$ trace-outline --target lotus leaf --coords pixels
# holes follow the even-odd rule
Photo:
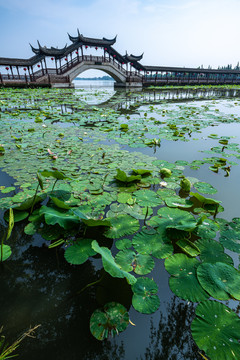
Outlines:
[[[189,231],[193,231],[197,224],[195,219],[193,215],[186,211],[178,209],[173,208],[163,207],[158,210],[158,215],[159,216],[154,219],[157,224],[165,228],[172,228],[180,230]],[[149,224],[151,225],[151,220],[150,218]]]
[[[153,232],[149,232],[143,231],[135,235],[132,240],[133,245],[137,252],[141,254],[151,254],[155,257],[160,259],[165,258],[172,254],[173,250],[173,247],[169,240],[164,233],[161,233],[153,230]]]
[[[148,314],[154,313],[159,307],[160,306],[160,302],[159,298],[157,294],[158,290],[158,287],[156,283],[152,280],[148,278],[145,278],[141,277],[143,278],[138,278],[134,285],[132,285],[133,296],[132,300],[132,304],[135,309],[141,313]]]
[[[192,335],[198,347],[202,350],[213,360],[222,360],[239,359],[240,349],[240,320],[236,313],[235,313],[229,308],[223,304],[215,301],[204,301],[198,305],[195,312],[196,316],[191,325]]]
[[[99,246],[96,240],[92,241],[92,246],[93,250],[100,254],[102,257],[103,266],[106,272],[108,272],[112,277],[123,278],[125,277],[131,285],[135,283],[136,282],[136,278],[132,275],[121,269],[121,268],[115,261],[115,260],[112,255],[110,250],[108,248]]]
[[[176,254],[171,256],[165,260],[165,267],[168,272],[172,275],[169,280],[169,285],[172,291],[178,296],[183,299],[195,302],[206,300],[209,296],[200,285],[196,276],[196,268],[199,264],[198,260],[194,258],[190,258],[183,254]]]
[[[106,303],[103,310],[98,309],[94,311],[90,319],[90,330],[93,336],[99,340],[108,339],[111,335],[112,337],[126,329],[129,323],[129,316],[126,308],[122,305],[118,303],[114,302]]]
[[[92,249],[91,242],[92,244],[92,239],[80,239],[77,241],[72,245],[67,248],[64,254],[65,259],[71,264],[78,265],[82,264],[91,256],[95,255],[97,253]]]
[[[187,239],[181,239],[176,242],[176,243],[186,254],[192,257],[195,257],[199,255],[200,251],[199,249],[194,243]]]
[[[143,169],[132,169],[132,170],[135,174],[143,176],[144,175],[149,175],[153,172],[151,170]]]
[[[227,300],[231,298],[235,299],[240,300],[240,272],[232,266],[225,263],[220,262],[212,263],[205,263],[205,262],[198,266],[197,272],[197,276],[200,283],[203,288],[212,296],[217,299],[222,300]]]
[[[181,179],[180,184],[181,189],[186,192],[190,192],[191,188],[191,184],[190,180],[184,177],[185,178]]]
[[[176,195],[174,196],[165,198],[165,202],[168,207],[178,208],[176,207],[185,208],[191,208],[193,205],[193,203],[189,200],[182,198]]]
[[[130,248],[132,245],[132,244],[131,240],[127,239],[119,239],[121,240],[117,240],[115,243],[115,245],[118,250],[122,250]]]
[[[171,177],[172,173],[172,171],[170,169],[166,168],[161,168],[160,171],[161,176],[164,177],[168,177],[166,178]]]
[[[128,183],[133,182],[139,180],[141,180],[141,175],[135,175],[127,176],[127,175],[123,170],[117,169],[117,176],[116,174],[115,179],[121,182]]]
[[[211,185],[205,182],[196,182],[194,185],[194,186],[196,189],[198,191],[205,194],[213,194],[217,192],[217,190]]]
[[[227,227],[226,227],[220,231],[220,236],[219,240],[222,245],[226,248],[230,250],[235,252],[240,253],[240,230],[236,229],[236,230],[229,226]]]
[[[130,193],[128,193],[122,192],[118,194],[117,201],[120,203],[124,203],[122,204],[129,203],[132,199],[132,197]]]
[[[62,209],[50,207],[44,205],[40,208],[39,213],[40,215],[44,215],[45,220],[47,225],[53,225],[58,224],[65,229],[69,229],[74,225],[79,223],[79,217],[72,212],[71,210],[67,211]]]
[[[224,254],[224,249],[222,245],[218,242],[214,240],[206,238],[203,238],[198,240],[195,244],[200,250],[201,251],[200,258],[202,262],[214,263],[218,262],[222,262],[226,263],[230,265],[233,265],[233,260],[230,256],[225,253]]]
[[[17,188],[13,187],[7,187],[1,190],[1,192],[5,194],[6,193],[10,193],[10,192],[15,190]]]
[[[219,229],[219,225],[214,221],[210,219],[204,219],[196,228],[194,231],[195,234],[200,237],[206,239],[211,239],[216,237],[217,232]]]
[[[138,204],[141,206],[147,206],[152,207],[156,206],[163,205],[163,202],[154,191],[150,190],[139,190],[133,193],[134,197],[135,196],[137,204]]]
[[[124,270],[128,272],[133,271],[137,274],[141,275],[145,275],[149,273],[153,270],[155,264],[154,261],[150,255],[147,255],[137,254],[132,250],[126,249],[117,253],[115,260],[121,267]]]
[[[61,180],[68,179],[70,178],[66,176],[61,172],[57,170],[51,171],[53,170],[46,170],[42,171],[39,171],[39,174],[45,177],[52,177],[58,180]]]
[[[0,260],[3,261],[7,260],[11,255],[12,254],[12,250],[11,250],[10,246],[4,244],[3,243],[1,247],[0,245]]]
[[[138,231],[139,227],[139,222],[131,216],[123,214],[124,215],[120,215],[117,217],[109,219],[111,223],[111,225],[110,229],[106,232],[105,231],[105,236],[111,238],[118,238],[126,235],[130,235]]]

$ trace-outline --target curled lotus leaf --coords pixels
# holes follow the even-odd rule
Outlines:
[[[65,250],[64,256],[67,261],[71,264],[78,265],[82,264],[91,256],[95,255],[97,253],[92,249],[91,242],[92,244],[92,239],[80,239]]]
[[[149,273],[153,270],[155,264],[153,258],[149,255],[145,254],[145,255],[136,253],[132,250],[128,249],[125,249],[125,250],[118,252],[115,258],[115,261],[120,265],[122,269],[128,272],[133,271],[137,274],[141,275],[145,275]]]
[[[187,239],[181,239],[176,242],[176,243],[186,254],[192,257],[195,257],[199,255],[200,251],[198,247],[191,241]]]
[[[117,217],[111,218],[106,220],[110,220],[111,224],[111,226],[109,230],[105,232],[105,236],[111,238],[119,238],[126,235],[130,235],[138,231],[139,229],[139,221],[131,216],[126,214],[127,215],[123,214]]]
[[[196,315],[195,319],[192,321],[191,328],[193,338],[199,348],[205,352],[212,360],[235,360],[239,359],[240,349],[240,320],[236,313],[222,303],[214,301],[204,301],[197,306],[195,311]]]
[[[126,329],[129,323],[129,316],[127,311],[125,307],[117,302],[111,302],[104,305],[103,309],[96,309],[91,316],[90,321],[90,330],[92,334],[96,339],[101,340],[108,339],[110,336],[113,337]]]
[[[195,302],[206,300],[209,296],[204,290],[198,281],[196,273],[196,269],[199,265],[199,261],[194,258],[190,258],[184,254],[175,254],[166,259],[164,264],[166,269],[171,275],[169,281],[169,285],[172,291],[179,297],[183,299]]]
[[[225,263],[220,262],[214,263],[207,263],[203,262],[205,263],[200,264],[197,270],[197,276],[200,283],[203,288],[213,297],[220,300],[227,300],[231,298],[235,299],[240,300],[240,272],[232,266]]]
[[[155,312],[159,307],[160,306],[160,302],[159,298],[157,294],[158,290],[158,287],[154,280],[148,278],[140,277],[142,278],[138,278],[134,285],[132,286],[133,296],[132,300],[132,304],[135,309],[141,313],[146,314],[151,314]]]
[[[121,182],[127,183],[131,183],[132,182],[141,180],[141,175],[132,175],[128,176],[123,170],[117,169],[117,176],[116,174],[115,179]]]
[[[111,252],[108,248],[99,246],[96,240],[92,241],[92,246],[93,250],[100,254],[102,256],[102,260],[103,266],[106,272],[107,272],[113,277],[120,278],[124,278],[124,276],[131,285],[135,283],[136,282],[136,278],[132,275],[122,269],[116,262]]]
[[[186,192],[190,192],[191,188],[191,184],[190,180],[184,177],[185,178],[181,179],[180,184],[181,189]]]
[[[2,244],[2,246],[0,248],[0,261],[4,261],[8,259],[11,256],[12,252],[11,247],[8,245]]]
[[[48,207],[44,205],[40,208],[39,213],[40,215],[44,215],[45,220],[47,225],[53,225],[58,224],[65,229],[70,229],[75,224],[79,223],[79,217],[72,212],[71,210],[67,210],[58,208]]]

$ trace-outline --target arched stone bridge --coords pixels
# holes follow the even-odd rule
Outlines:
[[[63,87],[71,87],[74,79],[83,72],[90,69],[102,70],[113,78],[116,86],[133,87],[140,87],[150,85],[162,85],[169,84],[173,85],[198,84],[235,84],[240,83],[240,69],[202,69],[173,67],[151,66],[143,65],[139,62],[143,59],[143,54],[139,56],[131,55],[126,54],[122,55],[112,47],[116,41],[116,37],[112,39],[103,38],[99,39],[85,37],[78,32],[76,38],[68,34],[71,44],[60,49],[52,47],[50,48],[42,47],[38,41],[38,48],[31,46],[34,56],[28,59],[4,58],[0,58],[0,86],[40,86]]]

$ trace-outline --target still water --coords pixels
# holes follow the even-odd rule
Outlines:
[[[31,325],[41,324],[34,339],[25,339],[18,349],[19,360],[46,360],[50,359],[93,360],[117,359],[126,360],[198,360],[202,359],[188,329],[194,314],[194,304],[178,299],[168,287],[168,275],[161,259],[151,274],[158,282],[161,303],[159,311],[152,315],[141,315],[131,307],[131,294],[123,281],[107,277],[104,283],[79,294],[80,290],[87,284],[95,280],[100,268],[100,260],[88,261],[80,266],[71,266],[64,259],[62,249],[48,249],[43,239],[39,236],[28,236],[23,233],[24,226],[20,224],[13,229],[15,241],[12,258],[0,268],[0,323],[4,328],[4,334],[10,343]],[[168,91],[140,94],[138,92],[129,97],[123,92],[115,92],[112,81],[81,81],[75,80],[76,92],[81,91],[87,103],[106,106],[111,98],[121,96],[121,100],[114,106],[119,109],[130,109],[132,104],[139,103],[138,111],[141,115],[145,110],[146,103],[151,104],[162,99],[169,100],[168,110],[175,109],[178,104],[191,101],[192,106],[202,106],[217,97],[222,98],[220,108],[223,113],[229,111],[237,116],[240,116],[239,105],[229,110],[229,106],[239,97],[237,93],[206,92],[202,91],[194,95],[191,91]],[[225,136],[235,135],[234,143],[240,143],[240,127],[238,123],[216,125],[216,129],[208,128],[201,130],[201,134],[193,133],[191,141],[186,142],[163,140],[158,148],[129,148],[126,144],[120,147],[129,151],[140,151],[147,155],[173,162],[180,160],[192,161],[203,157],[201,150],[208,150],[217,143],[212,140],[205,141],[212,132]],[[129,325],[127,330],[112,340],[101,342],[96,340],[89,332],[89,319],[93,311],[102,304],[114,300],[124,304],[129,310],[131,322],[136,325]],[[225,209],[222,217],[229,219],[239,216],[239,190],[240,166],[233,167],[229,178],[208,170],[208,165],[204,165],[197,172],[187,168],[185,174],[213,184],[218,190],[216,198],[221,199]],[[11,186],[15,181],[2,171],[0,185]],[[101,93],[98,97],[98,89]]]

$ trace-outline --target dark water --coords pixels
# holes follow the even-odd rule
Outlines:
[[[130,307],[131,301],[131,291],[124,280],[113,279],[107,274],[102,284],[93,286],[84,291],[80,292],[87,284],[96,281],[101,275],[101,261],[97,259],[87,262],[80,266],[71,266],[64,259],[62,249],[48,249],[40,236],[27,236],[23,230],[25,224],[20,223],[15,226],[13,232],[13,256],[0,267],[0,323],[4,328],[4,334],[10,343],[31,326],[42,324],[37,331],[35,339],[26,338],[17,351],[19,360],[82,359],[90,360],[110,359],[173,360],[193,360],[202,359],[192,339],[190,331],[190,324],[194,314],[194,304],[179,299],[170,290],[168,284],[168,275],[163,264],[163,260],[159,260],[151,274],[158,284],[161,303],[160,309],[153,315],[146,315],[140,314]],[[130,311],[130,319],[136,326],[129,325],[127,330],[112,340],[102,342],[98,341],[90,334],[89,325],[89,318],[94,310],[109,301],[118,301],[126,306]],[[222,175],[210,172],[207,165],[196,171],[186,169],[185,175],[196,177],[200,180],[209,182],[217,188],[218,192],[216,198],[222,200],[225,210],[222,216],[228,220],[239,215],[239,190],[240,167],[236,166],[232,168],[230,177],[226,178]],[[173,162],[177,160],[183,160],[191,161],[201,157],[199,150],[209,149],[209,141],[205,147],[204,138],[214,130],[206,128],[201,132],[201,139],[195,141],[183,142],[162,141],[160,148],[129,149],[126,145],[121,147],[132,151],[141,151],[148,155]],[[218,135],[236,135],[234,142],[240,142],[240,125],[236,124],[218,125],[217,130]],[[11,186],[15,181],[3,172],[0,175],[0,185]],[[114,94],[114,90],[110,88],[110,95]],[[213,141],[211,146],[217,145]]]

